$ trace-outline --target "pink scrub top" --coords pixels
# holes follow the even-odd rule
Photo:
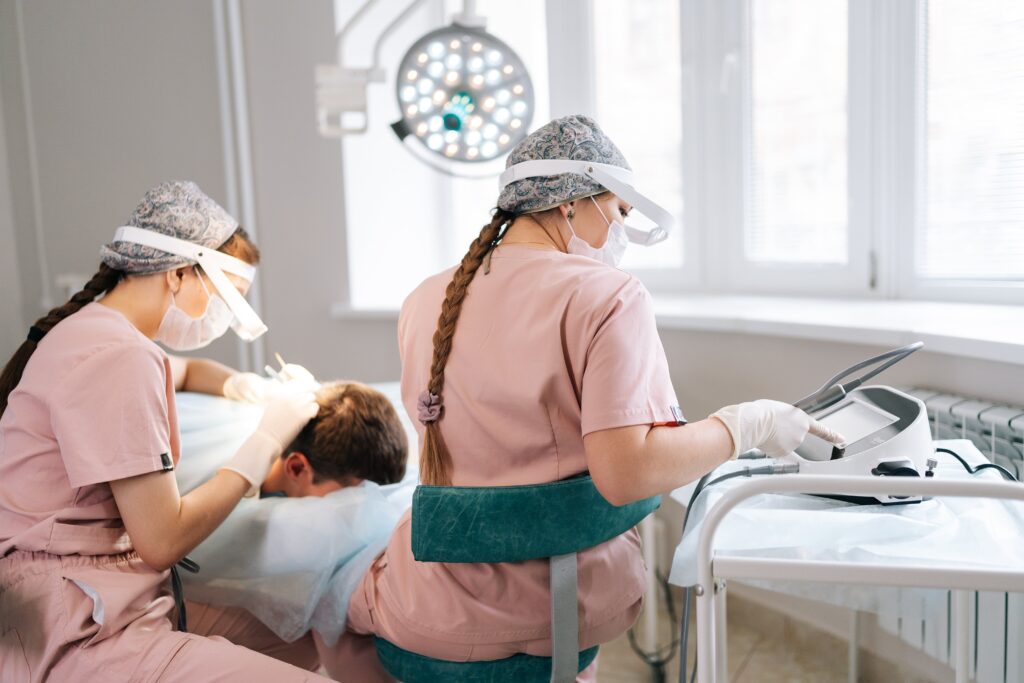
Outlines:
[[[166,354],[132,325],[121,313],[94,301],[60,322],[43,338],[32,355],[0,421],[0,558],[15,550],[40,551],[56,555],[109,555],[133,550],[108,482],[155,471],[172,469],[179,459],[179,440],[172,375]]]
[[[588,470],[582,438],[590,432],[626,426],[676,422],[677,403],[648,292],[635,277],[588,258],[520,245],[507,245],[493,252],[489,274],[481,267],[468,289],[445,370],[444,415],[439,425],[453,461],[454,486],[500,486],[559,481]],[[487,643],[529,640],[550,637],[549,573],[547,560],[508,564],[452,564],[415,562],[411,550],[411,524],[408,512],[401,520],[379,564],[378,592],[391,614],[414,632],[452,642]],[[645,570],[636,529],[580,554],[579,567],[580,625],[582,632],[620,617],[640,599],[645,587]],[[424,281],[404,302],[399,320],[403,404],[415,419],[418,395],[428,387],[435,328],[453,268]],[[425,428],[416,422],[421,444]]]

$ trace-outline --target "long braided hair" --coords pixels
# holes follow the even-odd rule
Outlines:
[[[468,288],[478,270],[491,250],[498,244],[516,214],[497,208],[491,221],[483,227],[478,237],[474,239],[448,286],[433,340],[433,354],[427,391],[441,403],[445,378],[444,372],[452,347],[452,341]],[[452,464],[451,456],[441,434],[438,420],[427,423],[420,466],[422,482],[429,485],[450,485]],[[442,407],[439,417],[444,415]]]
[[[101,264],[98,271],[94,274],[81,290],[72,296],[68,302],[52,309],[34,323],[30,337],[23,342],[6,365],[0,375],[0,417],[6,411],[9,396],[20,381],[30,358],[36,349],[40,339],[62,320],[78,311],[101,295],[113,289],[124,276],[124,272],[110,267],[105,264]]]
[[[98,297],[112,290],[128,273],[112,268],[105,264],[101,264],[98,270],[85,285],[82,290],[73,295],[67,303],[52,309],[33,324],[28,340],[23,342],[8,362],[0,375],[0,417],[6,411],[10,394],[17,386],[31,357],[43,336],[64,319],[75,313]],[[218,250],[253,264],[259,261],[259,251],[242,228],[238,228]]]

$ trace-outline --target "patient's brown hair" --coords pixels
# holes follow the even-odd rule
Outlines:
[[[323,385],[315,397],[320,407],[318,413],[302,430],[282,456],[297,451],[306,456],[314,472],[314,482],[318,483],[326,479],[340,481],[352,477],[372,481],[382,485],[400,482],[405,473],[408,454],[408,443],[404,428],[392,403],[384,394],[361,383],[340,381]]]

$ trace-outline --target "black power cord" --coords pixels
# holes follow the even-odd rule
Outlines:
[[[1007,479],[1019,483],[1019,479],[1013,474],[1003,467],[994,463],[986,463],[973,467],[962,457],[955,452],[949,449],[941,447],[937,447],[935,451],[947,454],[953,456],[964,468],[969,474],[974,475],[983,470],[988,469],[993,469],[999,472]]]
[[[692,594],[692,587],[686,587],[684,591],[682,632],[680,646],[680,681],[687,681],[689,628]],[[712,472],[708,472],[698,480],[684,514],[681,537],[685,536],[688,519],[696,501],[702,491],[708,484]],[[696,653],[693,672],[689,679],[690,683],[694,682],[697,670]]]
[[[651,652],[644,651],[637,643],[634,628],[629,630],[630,647],[650,667],[654,683],[664,683],[666,679],[665,667],[676,654],[677,647],[680,652],[680,681],[686,681],[685,675],[688,669],[686,649],[689,641],[690,601],[692,589],[685,589],[682,620],[677,620],[676,610],[668,580],[659,572],[655,571],[655,576],[663,591],[672,631],[682,635],[673,637],[672,642]],[[748,477],[757,474],[781,474],[798,470],[793,466],[773,464],[756,467],[746,467],[712,479],[713,470],[702,476],[694,487],[683,520],[683,536],[686,532],[686,523],[689,519],[694,504],[704,489],[727,480],[739,477]],[[693,671],[689,678],[690,683],[697,678],[696,662],[695,657]]]
[[[664,657],[659,656],[659,651],[649,653],[639,648],[635,640],[634,628],[632,626],[627,633],[631,647],[636,654],[651,667],[654,683],[665,683],[665,665],[675,654],[676,650],[680,644],[680,637],[674,636],[669,648],[669,654]],[[685,535],[686,525],[691,510],[696,499],[710,478],[713,471],[702,476],[695,488],[685,512],[682,531]],[[687,626],[690,615],[690,588],[685,588],[683,604],[683,634],[688,634]],[[677,633],[678,623],[675,618],[675,610],[670,591],[666,590],[666,600],[673,634]],[[682,642],[681,667],[685,671],[687,664],[686,642]]]
[[[652,670],[653,683],[666,683],[666,665],[674,658],[679,642],[679,638],[676,634],[669,644],[658,648],[652,652],[648,652],[642,649],[636,641],[635,630],[632,626],[627,633],[630,647]],[[671,633],[677,634],[679,622],[667,577],[660,572],[656,571],[655,576],[663,592],[663,595],[671,626]]]
[[[758,475],[782,474],[796,472],[798,468],[793,465],[770,464],[756,467],[748,467],[725,474],[709,481],[713,471],[706,474],[699,480],[693,491],[684,516],[682,531],[682,536],[685,536],[688,518],[699,496],[705,489],[730,479]],[[679,641],[680,657],[680,681],[685,681],[688,668],[689,617],[691,608],[692,588],[687,587],[684,592],[684,614]],[[694,660],[694,667],[689,677],[690,683],[694,681],[697,673],[696,654]],[[712,587],[706,587],[705,590],[712,590]]]

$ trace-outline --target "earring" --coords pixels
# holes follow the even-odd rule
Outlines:
[[[575,215],[574,210],[570,209],[567,213],[567,217],[570,221],[573,219]]]

